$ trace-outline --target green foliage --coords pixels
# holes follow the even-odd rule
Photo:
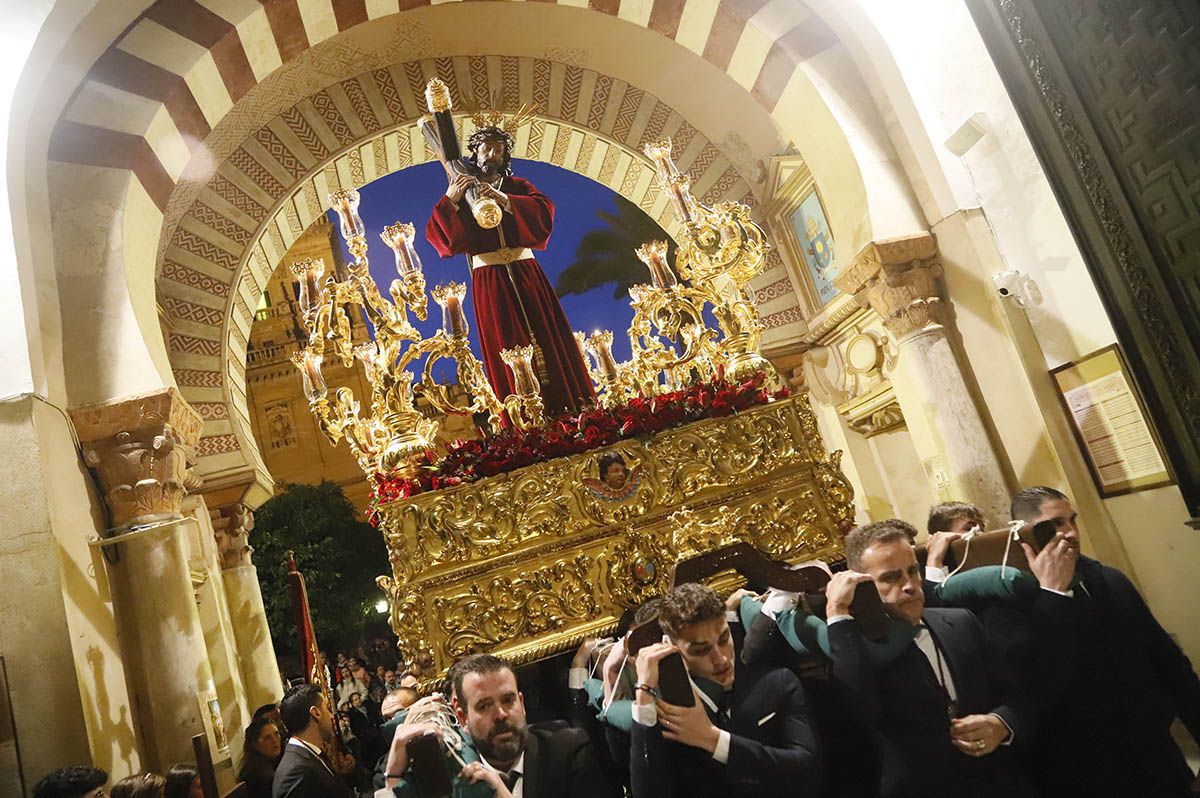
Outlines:
[[[298,568],[305,576],[314,628],[321,647],[326,650],[355,643],[361,640],[367,622],[375,616],[374,603],[384,596],[374,581],[378,575],[391,573],[382,533],[355,517],[355,509],[338,485],[326,480],[318,485],[287,485],[282,493],[268,501],[256,512],[252,543],[268,621],[277,649],[296,651],[297,639],[286,569],[286,551],[293,550]]]
[[[665,231],[635,204],[617,194],[615,198],[616,214],[600,210],[595,213],[606,225],[584,235],[576,251],[576,260],[559,274],[555,288],[558,295],[583,294],[592,289],[610,283],[614,285],[614,299],[626,296],[630,285],[650,282],[649,269],[633,254],[636,248],[651,240],[665,240],[669,242],[668,261],[673,262],[675,246]]]

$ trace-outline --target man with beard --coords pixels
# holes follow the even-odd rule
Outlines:
[[[1021,796],[1029,791],[1008,746],[1019,739],[1029,723],[1028,701],[1017,691],[1000,663],[987,658],[982,625],[968,609],[926,608],[920,571],[910,539],[917,533],[909,524],[894,518],[859,527],[844,538],[848,571],[836,573],[826,587],[828,635],[834,678],[846,687],[873,734],[880,753],[880,796]],[[915,638],[895,660],[877,670],[872,668],[864,635],[850,611],[857,583],[873,580],[889,614],[920,628]]]
[[[662,599],[658,620],[670,642],[649,645],[638,652],[636,694],[631,735],[631,782],[633,798],[758,798],[817,795],[820,779],[817,739],[809,720],[805,693],[797,677],[785,668],[739,666],[724,602],[707,586],[690,583],[677,586]],[[697,698],[691,707],[675,706],[660,699],[659,663],[677,652],[683,656]]]
[[[575,410],[595,399],[594,389],[575,338],[557,297],[531,250],[545,250],[553,226],[554,204],[529,181],[511,175],[511,135],[498,126],[481,127],[469,138],[467,159],[478,176],[460,175],[452,179],[444,196],[438,200],[426,229],[427,239],[444,259],[459,254],[468,254],[471,268],[471,287],[485,372],[499,399],[516,392],[514,378],[499,354],[503,349],[532,344],[535,348],[535,369],[538,376],[547,417]],[[499,226],[484,230],[476,221],[465,199],[467,189],[475,187],[483,198],[493,199],[503,211]]]
[[[1200,788],[1169,728],[1178,717],[1193,738],[1200,741],[1200,680],[1178,645],[1159,624],[1130,580],[1123,573],[1079,553],[1080,541],[1075,511],[1067,495],[1046,486],[1023,489],[1012,499],[1012,518],[1027,522],[1022,537],[1027,560],[1042,589],[1042,598],[1058,605],[1050,638],[1054,645],[1042,659],[1037,683],[1043,703],[1038,738],[1031,751],[1035,774],[1044,795],[1124,796],[1128,795],[1185,796]],[[1035,525],[1055,534],[1050,538],[1033,534]]]
[[[458,661],[450,668],[449,677],[453,687],[453,703],[460,727],[468,733],[466,744],[475,750],[461,754],[469,761],[458,777],[471,782],[483,782],[494,788],[496,798],[615,798],[619,795],[602,772],[586,733],[559,721],[531,726],[526,724],[524,699],[517,686],[515,673],[503,660],[488,654],[475,654]],[[396,732],[386,764],[387,783],[398,797],[412,794],[412,786],[402,779],[408,764],[406,743],[414,737],[437,730],[434,724],[401,725]]]
[[[291,735],[274,776],[272,791],[273,798],[351,798],[353,792],[336,774],[326,751],[332,742],[334,733],[334,716],[319,685],[305,684],[291,689],[283,698],[280,708],[282,719]]]

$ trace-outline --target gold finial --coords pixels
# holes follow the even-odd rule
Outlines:
[[[427,84],[425,91],[425,96],[428,109],[431,113],[450,111],[453,107],[449,90],[446,84],[438,78],[432,78]]]

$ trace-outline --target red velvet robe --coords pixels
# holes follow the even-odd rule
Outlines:
[[[499,399],[515,392],[512,374],[499,355],[502,349],[531,343],[530,332],[544,356],[546,375],[538,374],[547,417],[576,410],[595,397],[594,389],[566,316],[554,290],[536,260],[526,259],[507,264],[480,266],[472,269],[472,295],[485,372]],[[504,179],[499,189],[510,197],[511,212],[505,211],[500,227],[485,231],[475,221],[465,200],[456,208],[444,194],[435,206],[426,229],[427,239],[443,258],[492,252],[505,247],[544,250],[553,228],[554,204],[528,180],[511,176]]]

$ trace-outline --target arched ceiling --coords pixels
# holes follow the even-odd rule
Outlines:
[[[180,219],[166,247],[157,286],[168,321],[167,349],[180,390],[208,422],[197,451],[207,474],[238,466],[252,441],[245,391],[246,348],[257,300],[293,241],[328,207],[327,195],[338,188],[356,187],[433,157],[415,125],[426,80],[437,74],[447,83],[458,105],[509,87],[506,103],[514,107],[530,97],[548,111],[517,131],[515,157],[545,161],[590,177],[636,203],[671,232],[676,228],[666,196],[653,189],[653,168],[636,148],[639,142],[670,135],[682,166],[693,175],[695,193],[708,203],[726,199],[753,202],[750,186],[712,143],[670,107],[648,93],[608,76],[547,60],[491,56],[460,56],[394,65],[348,78],[301,100],[247,138],[222,164]],[[579,86],[592,85],[590,103],[581,104]],[[470,130],[459,130],[464,141]]]
[[[828,128],[829,177],[847,201],[826,194],[833,226],[861,236],[864,192],[849,144],[822,103],[800,113],[789,97],[818,98],[801,67],[837,43],[826,25],[797,0],[598,0],[551,3],[449,3],[435,6],[402,0],[158,0],[102,55],[70,102],[50,141],[59,202],[97,184],[94,170],[126,170],[133,204],[118,195],[105,202],[140,215],[125,219],[125,268],[132,286],[152,272],[167,319],[170,366],[178,385],[207,418],[199,472],[209,478],[262,467],[245,417],[244,354],[251,313],[271,268],[303,225],[322,210],[326,188],[361,183],[405,164],[428,157],[410,129],[426,77],[439,74],[467,98],[499,89],[507,102],[539,101],[545,113],[520,139],[525,155],[566,166],[608,184],[662,219],[669,211],[651,191],[640,144],[652,137],[673,135],[681,168],[691,171],[699,196],[750,201],[764,190],[762,162],[788,146],[779,129]],[[803,321],[785,294],[789,279],[777,257],[758,282],[760,299],[773,303],[767,324],[792,325]],[[70,166],[78,167],[86,179],[72,182]],[[148,247],[159,253],[152,264],[143,256]]]

